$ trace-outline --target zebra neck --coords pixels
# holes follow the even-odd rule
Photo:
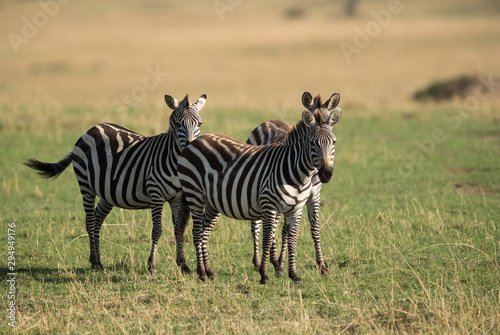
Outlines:
[[[159,135],[157,135],[161,137],[159,148],[160,152],[157,153],[163,159],[160,159],[164,162],[170,161],[175,165],[177,165],[177,159],[182,151],[180,144],[178,140],[178,133],[175,128],[170,128],[167,132]]]
[[[287,138],[283,143],[283,149],[285,152],[283,156],[283,168],[287,168],[287,170],[293,172],[293,175],[296,182],[303,184],[308,183],[316,171],[316,169],[313,163],[308,140],[306,127],[302,124],[302,130],[296,126],[289,134]]]
[[[176,128],[175,127],[171,127],[167,133],[169,147],[168,149],[174,158],[176,163],[178,156],[182,153],[183,149],[179,140],[178,139],[178,132]]]

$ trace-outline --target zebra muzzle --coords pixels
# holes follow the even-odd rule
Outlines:
[[[327,166],[323,166],[318,170],[318,174],[319,178],[322,183],[328,183],[331,179],[333,175],[333,167]]]

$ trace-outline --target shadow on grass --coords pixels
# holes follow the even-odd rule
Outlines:
[[[102,271],[95,270],[88,268],[64,269],[60,268],[52,268],[35,267],[31,268],[20,268],[16,269],[16,278],[29,280],[33,280],[44,283],[62,284],[77,281],[96,280],[94,279],[102,280],[109,282],[117,283],[129,280],[130,274],[128,271],[123,271],[123,269],[106,269]],[[0,275],[5,276],[10,273],[12,273],[7,267],[0,267]]]

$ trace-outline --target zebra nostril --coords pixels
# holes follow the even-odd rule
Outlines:
[[[333,175],[333,170],[330,166],[329,168],[326,168],[320,169],[319,174],[320,180],[322,183],[326,183],[330,181]]]

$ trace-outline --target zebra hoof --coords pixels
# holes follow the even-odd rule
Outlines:
[[[181,264],[181,269],[182,273],[190,275],[191,273],[192,275],[192,272],[188,266],[184,264],[182,266]]]
[[[261,278],[260,283],[260,284],[264,285],[268,285],[269,283],[269,278],[266,276],[265,276]]]
[[[100,263],[98,264],[92,264],[91,267],[92,270],[104,271],[104,268],[102,264]]]
[[[302,280],[298,277],[291,278],[293,281],[295,285],[303,285],[303,284]]]
[[[330,274],[328,268],[324,266],[321,266],[320,271],[321,269],[321,274],[324,275],[328,275]]]
[[[207,276],[200,276],[199,279],[200,281],[205,282],[209,279],[208,278]]]
[[[152,268],[148,268],[149,273],[152,275],[156,275],[157,274],[157,270]]]
[[[207,277],[212,280],[216,278],[214,277],[216,277],[214,272],[210,269],[207,269],[206,272]]]

